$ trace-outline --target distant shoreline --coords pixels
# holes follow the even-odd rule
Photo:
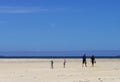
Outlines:
[[[81,56],[0,56],[0,59],[7,58],[13,58],[22,59],[20,58],[30,59],[28,58],[36,59],[40,58],[45,59],[53,58],[58,59],[67,58],[72,59],[73,58],[78,59],[83,57]],[[120,56],[96,56],[95,58],[101,59],[102,57],[102,59],[105,58],[111,58],[109,59],[116,58],[114,59],[120,58]],[[87,58],[90,58],[90,56],[87,56]]]

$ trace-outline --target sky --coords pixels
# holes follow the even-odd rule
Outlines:
[[[0,0],[0,51],[64,51],[83,50],[120,50],[120,0]]]

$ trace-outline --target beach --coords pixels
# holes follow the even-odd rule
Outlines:
[[[66,59],[66,68],[63,68],[63,63],[64,59],[0,59],[0,82],[120,82],[120,59],[96,59],[96,62],[95,67],[92,67],[91,64],[90,59],[87,59],[87,67],[82,67],[82,60],[80,59]],[[54,69],[51,69],[51,60],[55,61],[54,62]]]

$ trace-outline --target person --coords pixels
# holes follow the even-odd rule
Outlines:
[[[66,60],[64,58],[63,66],[65,69],[66,65]]]
[[[96,63],[94,55],[92,55],[91,58],[92,67],[94,67],[94,63]]]
[[[85,53],[82,58],[82,67],[83,67],[85,63],[85,67],[87,67],[86,55]]]
[[[51,68],[53,69],[54,68],[53,64],[54,64],[53,60],[51,60]]]
[[[86,54],[84,54],[82,58],[82,68],[84,65],[84,63],[86,68],[87,66]]]

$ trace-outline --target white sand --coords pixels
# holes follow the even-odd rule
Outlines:
[[[67,62],[66,68],[63,68],[63,59],[53,59],[54,61],[54,69],[51,69],[50,66],[50,60],[52,59],[0,59],[0,82],[120,82],[120,59],[96,59],[97,62],[95,67],[91,67],[91,65],[90,60],[86,60],[88,61],[88,67],[82,67],[81,64],[81,59],[67,59],[66,58]]]

